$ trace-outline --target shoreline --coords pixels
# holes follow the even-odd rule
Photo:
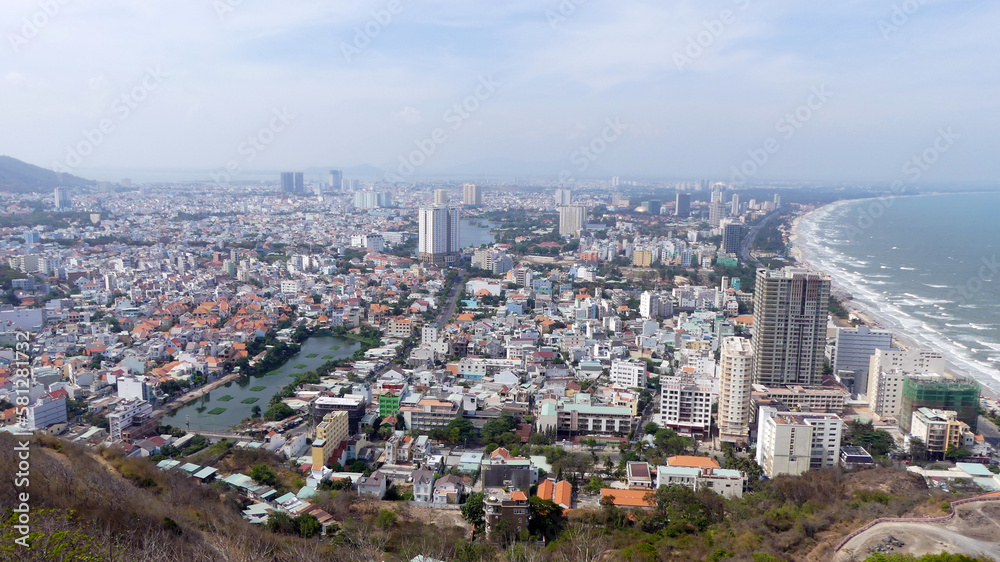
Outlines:
[[[792,244],[791,254],[797,263],[831,277],[831,295],[840,299],[845,309],[862,321],[864,325],[875,328],[890,330],[893,336],[893,346],[905,349],[934,349],[918,343],[904,335],[890,323],[882,320],[864,304],[855,299],[850,293],[838,286],[835,276],[828,271],[815,265],[809,260],[801,243],[802,235],[800,231],[801,223],[807,216],[839,203],[882,199],[881,196],[861,199],[844,199],[822,205],[805,212],[798,212],[793,220],[789,240]],[[967,376],[979,383],[981,388],[980,395],[993,401],[1000,399],[1000,393],[959,367],[962,361],[956,361],[946,350],[939,350],[945,357],[946,366],[945,374]],[[891,197],[918,197],[944,194],[914,194],[912,195],[896,195]]]

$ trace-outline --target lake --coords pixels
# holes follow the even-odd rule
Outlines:
[[[462,248],[477,247],[483,244],[491,245],[495,242],[495,237],[491,231],[497,224],[485,220],[477,219],[462,219],[459,232],[460,244]]]
[[[301,349],[282,366],[270,372],[242,378],[215,389],[204,396],[163,417],[163,423],[182,428],[190,421],[190,430],[225,432],[249,416],[254,405],[260,406],[262,412],[267,410],[271,397],[292,380],[292,375],[313,370],[329,360],[349,357],[361,347],[358,341],[330,336],[314,336],[303,342]],[[335,346],[340,349],[330,349]]]

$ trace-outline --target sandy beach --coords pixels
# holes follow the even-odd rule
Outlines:
[[[844,308],[848,310],[850,314],[859,319],[864,325],[874,328],[889,329],[893,331],[893,345],[905,349],[917,348],[922,347],[882,322],[869,310],[861,303],[853,299],[849,293],[838,287],[836,281],[833,281],[831,289],[832,295],[840,298]],[[804,217],[825,207],[825,206],[797,214],[792,223],[792,229],[789,239],[792,244],[791,253],[792,257],[799,263],[817,271],[821,271],[835,279],[831,273],[811,263],[808,259],[801,243],[800,224]],[[946,353],[947,373],[959,375],[967,374],[955,368],[957,361]],[[984,384],[981,384],[981,395],[996,401],[1000,395]]]

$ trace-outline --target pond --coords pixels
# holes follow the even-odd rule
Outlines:
[[[182,428],[190,421],[190,430],[225,432],[251,415],[252,406],[259,405],[262,411],[266,411],[271,397],[292,380],[292,375],[309,371],[330,360],[350,357],[361,345],[357,341],[330,336],[314,336],[303,342],[301,350],[280,367],[270,372],[242,378],[215,389],[163,418],[163,423]]]
[[[460,244],[462,248],[477,247],[483,244],[492,245],[495,240],[495,236],[490,231],[497,226],[495,223],[480,219],[462,219],[460,226]]]

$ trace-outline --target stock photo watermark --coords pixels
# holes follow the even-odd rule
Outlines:
[[[370,19],[361,27],[354,26],[355,34],[351,42],[341,41],[340,48],[346,62],[351,63],[353,58],[361,54],[372,42],[376,38],[381,35],[384,29],[392,23],[395,17],[402,13],[405,7],[401,0],[389,0],[383,8],[372,11]]]
[[[825,85],[811,87],[805,102],[792,111],[786,113],[775,124],[775,132],[785,141],[791,140],[804,125],[818,112],[824,108],[833,94],[827,90]],[[771,157],[779,152],[782,145],[777,137],[769,137],[762,142],[760,147],[747,149],[748,158],[738,165],[732,166],[730,182],[740,184],[746,183],[748,179],[756,174],[770,161]]]
[[[404,155],[399,156],[395,171],[387,171],[384,176],[384,180],[388,182],[401,182],[416,172],[416,170],[425,164],[430,157],[436,153],[439,147],[449,139],[449,133],[445,127],[436,127],[426,137],[414,140],[415,149]],[[490,99],[502,83],[498,81],[491,75],[480,77],[472,93],[442,112],[442,120],[452,132],[458,131],[481,107],[482,103]]]
[[[250,135],[238,145],[237,150],[239,157],[229,160],[223,169],[210,172],[211,179],[218,183],[228,183],[242,172],[246,166],[254,162],[260,154],[277,139],[278,135],[286,130],[294,120],[296,116],[284,108],[279,109],[275,108],[272,112],[271,116],[266,125],[262,127],[255,133]]]
[[[59,173],[69,173],[81,166],[87,157],[91,156],[117,129],[119,125],[127,120],[133,113],[163,82],[170,75],[157,67],[147,67],[146,72],[132,88],[123,92],[112,101],[110,108],[110,116],[102,118],[91,128],[86,128],[81,131],[81,139],[75,143],[66,147],[66,154],[62,162],[53,162],[53,170]]]
[[[891,35],[900,31],[901,28],[910,22],[910,18],[919,12],[921,8],[926,2],[926,0],[905,0],[898,4],[893,4],[891,8],[891,12],[888,18],[883,18],[878,20],[877,24],[884,40],[889,40]]]
[[[13,528],[15,537],[13,542],[23,548],[30,549],[31,517],[30,489],[31,471],[31,461],[30,440],[22,440],[21,437],[31,436],[29,421],[31,400],[30,393],[34,379],[30,353],[31,345],[31,334],[17,330],[16,335],[13,386],[15,396],[14,400],[16,419],[14,435],[17,443],[13,448],[16,471],[13,475],[13,483],[17,491],[15,505],[12,509],[14,520]]]
[[[969,299],[974,295],[984,290],[986,283],[993,283],[993,278],[1000,270],[1000,262],[995,254],[989,258],[983,258],[975,276],[970,277],[966,282],[950,290],[945,297],[949,299],[957,299],[955,304],[960,305],[967,304]]]
[[[893,197],[905,194],[909,185],[918,181],[937,163],[942,156],[950,150],[961,136],[953,131],[951,127],[938,129],[936,138],[926,148],[907,159],[901,167],[901,172],[905,179],[898,179],[892,182],[889,188],[889,194],[873,199],[869,203],[859,210],[859,214],[855,224],[848,226],[850,240],[855,240],[874,224],[875,220],[879,219],[893,203]]]
[[[551,28],[556,30],[560,24],[567,22],[570,18],[576,14],[579,7],[587,2],[587,0],[561,0],[555,8],[546,10],[545,15]]]
[[[605,119],[604,129],[589,142],[582,145],[569,156],[570,163],[574,165],[577,173],[583,173],[614,143],[627,131],[629,125],[621,122],[619,117]],[[567,169],[560,172],[559,177],[559,183],[566,184],[575,181],[572,171]]]
[[[62,13],[64,6],[70,4],[73,0],[39,0],[37,9],[32,15],[21,18],[21,24],[17,32],[8,32],[8,40],[14,52],[18,53],[35,38],[56,18]]]
[[[702,25],[703,29],[699,31],[694,35],[688,37],[685,49],[673,53],[673,60],[678,70],[682,71],[705,53],[724,33],[728,27],[736,22],[738,14],[746,10],[750,4],[750,0],[733,0],[737,10],[729,9],[722,9],[716,18],[703,20]]]

